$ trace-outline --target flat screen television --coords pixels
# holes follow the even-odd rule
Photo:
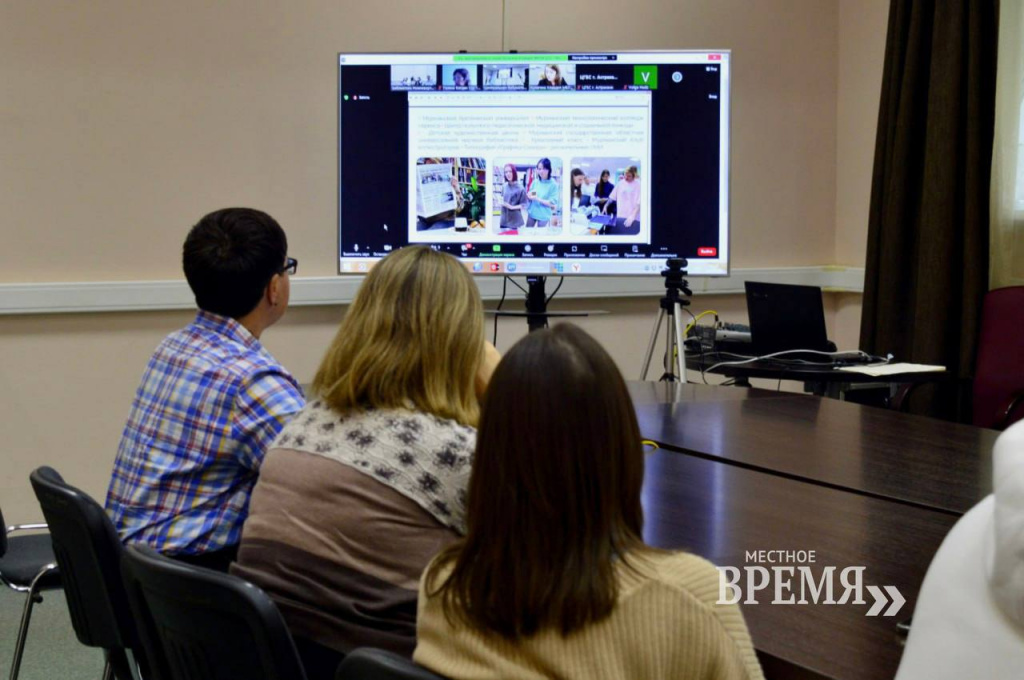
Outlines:
[[[473,273],[483,275],[658,275],[669,258],[687,258],[689,275],[726,276],[729,268],[729,166],[730,52],[720,51],[452,54],[340,54],[338,60],[338,246],[340,274],[360,274],[393,250],[409,244],[426,244],[461,258]]]

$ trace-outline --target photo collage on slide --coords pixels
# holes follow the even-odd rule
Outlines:
[[[643,169],[649,168],[650,140],[650,91],[600,91],[595,85],[579,85],[576,63],[536,63],[513,64],[464,64],[392,65],[391,88],[408,91],[410,187],[410,242],[557,243],[577,240],[613,243],[644,243],[650,239],[645,229],[648,202]]]

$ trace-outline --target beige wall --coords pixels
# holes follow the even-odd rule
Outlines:
[[[838,81],[837,95],[838,111],[836,164],[837,168],[837,182],[835,220],[835,264],[864,267],[874,152],[889,4],[889,0],[839,0]]]
[[[874,151],[888,18],[889,0],[839,0],[836,167],[835,248],[834,264],[864,268],[865,263]],[[841,348],[859,348],[859,330],[861,314],[861,295],[836,295],[834,300],[833,323]]]
[[[180,0],[172,2],[32,0],[0,3],[0,79],[4,112],[0,133],[0,182],[4,208],[0,237],[19,246],[0,250],[0,282],[161,279],[179,278],[181,265],[170,255],[180,249],[184,229],[205,212],[230,205],[255,205],[275,216],[287,229],[305,274],[334,275],[336,244],[337,52],[342,51],[420,51],[496,49],[501,43],[501,2],[390,0],[368,2],[316,0]]]
[[[339,3],[324,0],[149,3],[101,0],[86,3],[41,1],[0,3],[0,197],[5,209],[0,225],[0,282],[24,282],[179,278],[178,253],[185,229],[205,211],[229,204],[255,204],[281,219],[305,275],[332,275],[335,270],[335,51],[722,47],[734,50],[732,173],[734,266],[862,265],[866,192],[871,155],[858,140],[873,138],[886,3],[833,0],[667,0],[631,4],[629,21],[588,21],[586,32],[564,30],[592,12],[592,3],[511,2],[503,25],[500,3],[413,2]],[[0,501],[12,522],[39,517],[26,481],[29,470],[49,463],[101,499],[124,418],[145,361],[164,334],[188,321],[188,312],[36,316],[0,316],[0,415],[6,446],[0,481]],[[559,307],[610,311],[580,322],[607,345],[628,378],[637,377],[657,309],[656,300],[561,301]],[[308,381],[343,312],[341,307],[295,308],[265,336],[266,346],[302,380]],[[829,295],[827,303],[829,330],[843,348],[855,346],[860,296]],[[724,319],[745,321],[745,303],[737,295],[696,299],[693,310],[716,308]],[[498,346],[505,349],[526,330],[523,320],[501,320]],[[846,114],[846,105],[872,114]]]

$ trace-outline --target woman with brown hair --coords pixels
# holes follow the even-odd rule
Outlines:
[[[500,224],[500,230],[518,229],[523,226],[524,222],[523,214],[528,206],[528,201],[525,190],[519,181],[516,166],[508,162],[504,167],[505,182],[501,202],[502,206]]]
[[[570,184],[571,210],[577,210],[583,205],[584,188],[588,180],[584,171],[579,168],[573,168],[570,174]]]
[[[604,209],[610,195],[614,188],[614,184],[610,182],[610,170],[603,170],[595,187],[595,204],[603,209],[601,210],[610,214],[615,214],[614,210],[610,208],[606,211]]]
[[[547,64],[543,70],[543,76],[538,82],[538,86],[549,87],[554,87],[561,88],[567,85],[561,74],[561,68],[556,64]]]
[[[387,256],[369,271],[312,381],[312,399],[279,434],[261,467],[233,572],[264,589],[275,600],[291,630],[310,679],[331,678],[343,655],[358,646],[375,646],[410,655],[414,647],[417,586],[422,571],[432,556],[465,531],[465,498],[481,394],[497,360],[497,353],[484,339],[482,303],[476,285],[466,268],[451,256],[424,246],[407,246]]]
[[[588,334],[569,324],[527,335],[508,352],[494,374],[486,395],[469,486],[466,537],[440,552],[421,580],[415,661],[449,678],[763,678],[739,607],[718,604],[719,574],[712,564],[694,555],[657,550],[643,544],[641,496],[644,466],[640,435],[628,391],[610,356]]]

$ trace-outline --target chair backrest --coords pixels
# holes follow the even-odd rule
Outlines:
[[[30,482],[39,501],[51,535],[55,557],[60,571],[73,626],[79,641],[86,645],[111,650],[138,649],[134,623],[127,602],[120,573],[120,560],[123,547],[112,523],[101,506],[84,492],[67,484],[58,472],[49,467],[40,467],[31,473]]]
[[[122,570],[129,601],[139,627],[139,634],[157,680],[305,680],[305,674],[286,624],[276,606],[262,590],[240,578],[173,560],[146,547],[128,546],[124,552]]]
[[[1003,417],[1014,395],[1024,391],[1024,334],[1019,330],[1024,321],[1024,285],[990,290],[984,300],[973,391],[973,422],[976,426],[1002,428],[1024,416],[1024,408],[1017,409],[1013,417],[1003,422]]]
[[[346,656],[337,671],[336,680],[444,680],[444,678],[416,664],[405,657],[389,651],[367,647],[354,650]]]
[[[3,557],[6,553],[8,549],[7,526],[3,518],[2,509],[0,509],[0,557]]]

